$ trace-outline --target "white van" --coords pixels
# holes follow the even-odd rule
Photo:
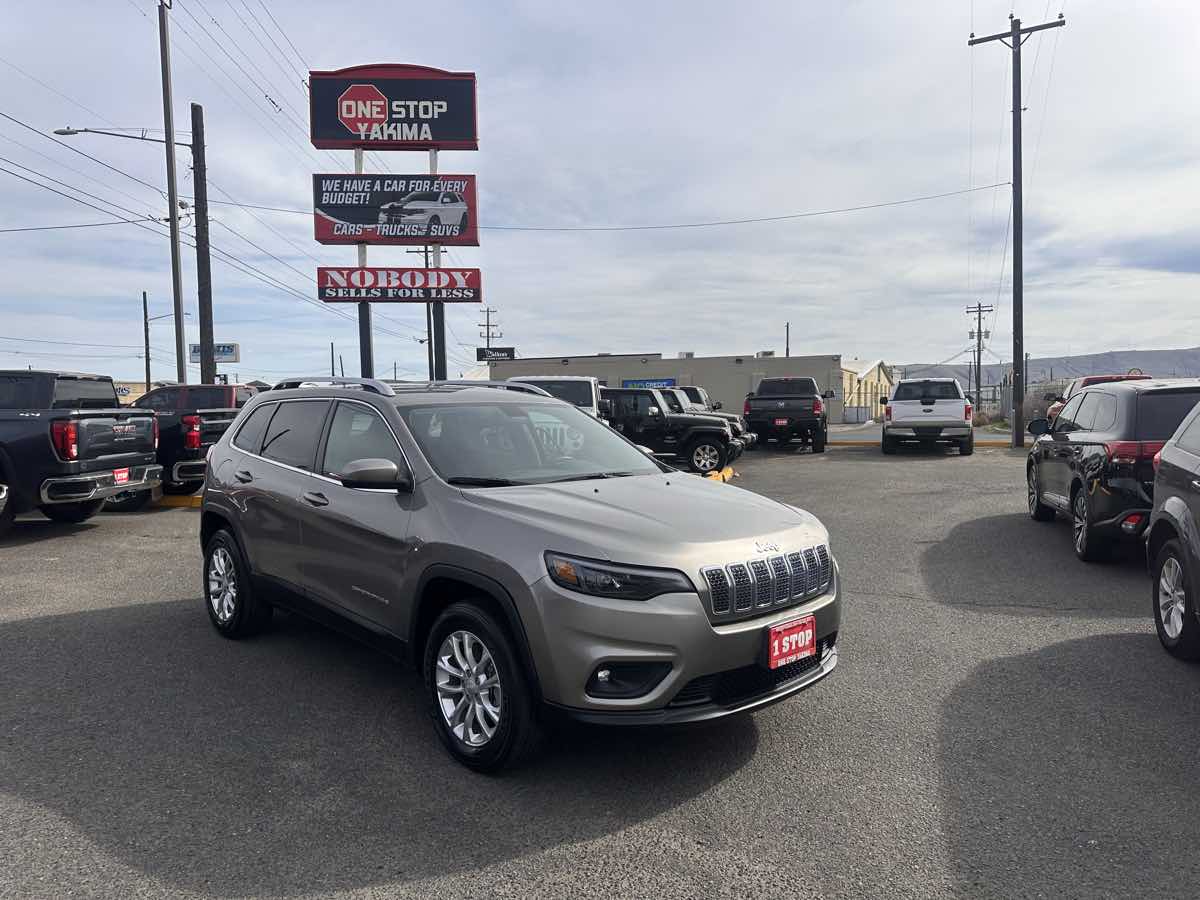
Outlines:
[[[600,381],[596,378],[589,376],[554,376],[533,375],[509,377],[506,381],[531,384],[545,391],[556,398],[569,402],[596,418],[607,423],[608,416],[601,413]]]

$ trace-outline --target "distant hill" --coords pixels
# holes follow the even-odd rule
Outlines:
[[[1164,377],[1200,376],[1200,347],[1186,349],[1113,351],[1104,353],[1073,356],[1030,358],[1028,373],[1031,385],[1052,380],[1063,381],[1086,375],[1124,373],[1135,367],[1150,375]],[[908,377],[955,377],[966,385],[969,367],[966,363],[941,366],[915,363],[893,366],[894,378],[903,377],[907,371]],[[982,365],[983,384],[997,384],[1009,372],[1009,366],[992,363]]]

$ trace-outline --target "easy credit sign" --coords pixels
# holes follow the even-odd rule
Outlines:
[[[481,271],[475,268],[441,268],[435,269],[379,267],[320,267],[317,271],[318,298],[326,302],[482,302]]]
[[[416,65],[381,64],[309,73],[310,112],[310,135],[313,146],[323,149],[360,148],[382,150],[449,149],[478,150],[476,110],[476,78],[474,73],[448,71]]]

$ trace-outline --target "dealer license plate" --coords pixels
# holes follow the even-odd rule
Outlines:
[[[775,669],[813,655],[816,653],[815,616],[807,616],[802,618],[770,627],[768,634],[767,661],[769,669]]]
[[[775,418],[774,421],[774,425],[779,426],[786,426],[789,421],[787,418]]]
[[[128,484],[129,480],[130,472],[128,468],[113,470],[114,483],[118,485]]]

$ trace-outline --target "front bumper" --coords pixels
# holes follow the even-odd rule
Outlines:
[[[40,493],[41,503],[46,505],[81,502],[107,498],[124,492],[152,489],[161,485],[163,467],[159,465],[129,466],[129,480],[118,485],[113,471],[104,471],[47,479],[41,484]]]
[[[647,601],[617,601],[565,591],[545,576],[531,586],[539,628],[526,628],[544,700],[571,718],[621,724],[699,721],[734,714],[778,701],[816,683],[831,672],[837,661],[836,641],[841,618],[840,577],[836,564],[828,591],[799,604],[735,622],[713,624],[698,593],[665,594]],[[815,617],[818,654],[794,670],[771,672],[761,665],[769,627],[810,615]],[[627,698],[599,698],[587,693],[588,680],[602,665],[666,662],[671,670],[642,696]]]

